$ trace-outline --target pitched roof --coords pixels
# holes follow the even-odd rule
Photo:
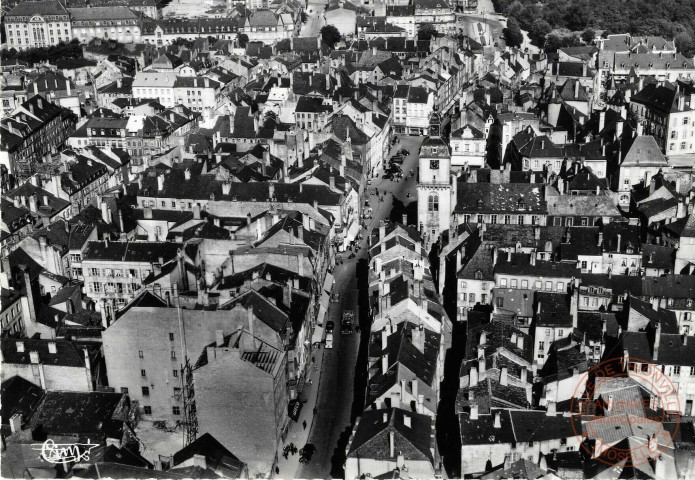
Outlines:
[[[404,456],[405,460],[416,461],[424,460],[434,464],[434,456],[431,449],[434,448],[432,433],[433,423],[431,417],[414,412],[408,412],[400,408],[369,410],[364,411],[356,426],[354,438],[349,446],[347,457],[367,458],[378,460],[395,460],[390,455],[389,433],[394,432],[395,451]],[[404,418],[409,418],[410,426],[406,425]]]

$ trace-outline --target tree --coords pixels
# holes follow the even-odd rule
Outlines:
[[[302,11],[300,17],[301,22],[303,23],[307,23],[308,19],[307,13],[304,11]]]
[[[418,40],[428,41],[432,38],[436,38],[438,33],[436,29],[432,24],[428,23],[424,23],[419,26],[418,31]]]
[[[512,47],[520,47],[523,42],[523,35],[521,31],[520,27],[517,21],[513,17],[509,17],[507,21],[507,27],[503,29],[503,33],[507,46]]]
[[[549,53],[556,52],[558,48],[562,48],[562,38],[555,34],[549,34],[546,38],[544,46],[544,50]]]
[[[533,22],[530,30],[529,35],[533,42],[542,47],[545,42],[546,36],[552,31],[552,27],[548,22],[540,18]]]
[[[581,37],[582,41],[586,44],[589,45],[593,42],[596,35],[596,32],[591,28],[587,28],[582,32]]]
[[[239,46],[244,49],[249,41],[249,38],[247,34],[242,33],[237,36]]]
[[[338,29],[333,25],[325,25],[320,31],[322,39],[330,48],[334,48],[336,44],[341,40],[341,35]]]
[[[679,32],[675,37],[675,45],[678,51],[684,55],[689,57],[693,48],[692,39],[690,35],[686,32]]]

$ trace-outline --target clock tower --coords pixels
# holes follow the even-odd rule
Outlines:
[[[441,233],[449,230],[452,207],[452,199],[454,192],[453,184],[456,180],[451,173],[451,156],[448,147],[441,138],[441,118],[435,110],[430,117],[429,135],[424,141],[419,152],[419,165],[417,191],[418,195],[418,224],[428,249],[439,237]]]

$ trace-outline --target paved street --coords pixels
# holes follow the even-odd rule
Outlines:
[[[341,303],[331,303],[326,319],[335,322],[334,346],[332,350],[321,349],[322,366],[320,380],[318,384],[318,396],[314,401],[317,406],[318,414],[309,428],[309,441],[318,449],[309,464],[300,464],[293,478],[330,478],[333,465],[333,458],[341,436],[351,424],[351,413],[354,397],[355,366],[357,359],[360,335],[356,333],[340,335],[340,324],[343,309],[349,308],[358,311],[357,279],[356,274],[358,261],[367,257],[367,248],[362,248],[356,258],[348,259],[349,252],[342,255],[345,262],[334,269],[335,284],[333,293],[340,293]],[[378,189],[380,193],[385,191],[395,195],[397,199],[407,204],[416,200],[416,177],[412,178],[407,181],[394,182],[382,179],[383,170],[379,170],[379,179],[374,178],[368,190]],[[417,156],[423,137],[401,137],[401,142],[394,147],[392,153],[402,148],[407,149],[410,153],[404,162],[403,170],[406,174],[411,168],[416,172],[417,164]],[[384,202],[379,202],[375,196],[370,196],[369,200],[374,212],[369,228],[378,228],[380,220],[388,218],[392,209],[392,195],[386,195]],[[302,417],[312,417],[311,399],[302,411]],[[288,478],[282,465],[285,461],[281,457],[281,476]],[[344,305],[342,299],[352,298],[353,305]],[[366,329],[366,319],[356,319],[362,322]],[[366,247],[366,234],[361,246]],[[297,440],[289,440],[301,447]],[[292,426],[301,429],[301,425],[297,424]],[[293,463],[292,458],[285,463]],[[412,194],[407,199],[407,192]],[[414,216],[409,221],[414,222]]]
[[[305,37],[315,37],[319,35],[320,30],[325,24],[323,13],[327,5],[327,1],[316,0],[318,1],[309,1],[306,11],[307,15],[307,23],[301,26],[300,36]]]

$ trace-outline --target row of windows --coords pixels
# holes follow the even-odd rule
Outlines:
[[[512,224],[525,225],[525,215],[505,215],[501,218],[504,224]],[[490,224],[498,224],[498,214],[491,214],[488,219]],[[481,224],[486,223],[485,219],[486,215],[478,214],[477,217],[477,223]],[[538,224],[539,220],[539,216],[533,215],[531,218],[531,224],[534,225]],[[470,223],[471,219],[471,215],[465,214],[463,218],[464,223]]]
[[[680,150],[692,149],[693,147],[692,143],[688,145],[686,142],[681,142],[680,145]],[[670,151],[674,151],[676,148],[676,144],[674,143],[670,143],[669,148]]]
[[[175,350],[171,350],[170,352],[170,356],[171,360],[176,360],[176,354]],[[144,351],[140,351],[139,350],[138,355],[140,359],[144,359]],[[141,375],[142,377],[146,377],[146,371],[147,370],[143,369],[141,371]],[[174,370],[174,377],[178,376],[178,374],[177,370]]]

